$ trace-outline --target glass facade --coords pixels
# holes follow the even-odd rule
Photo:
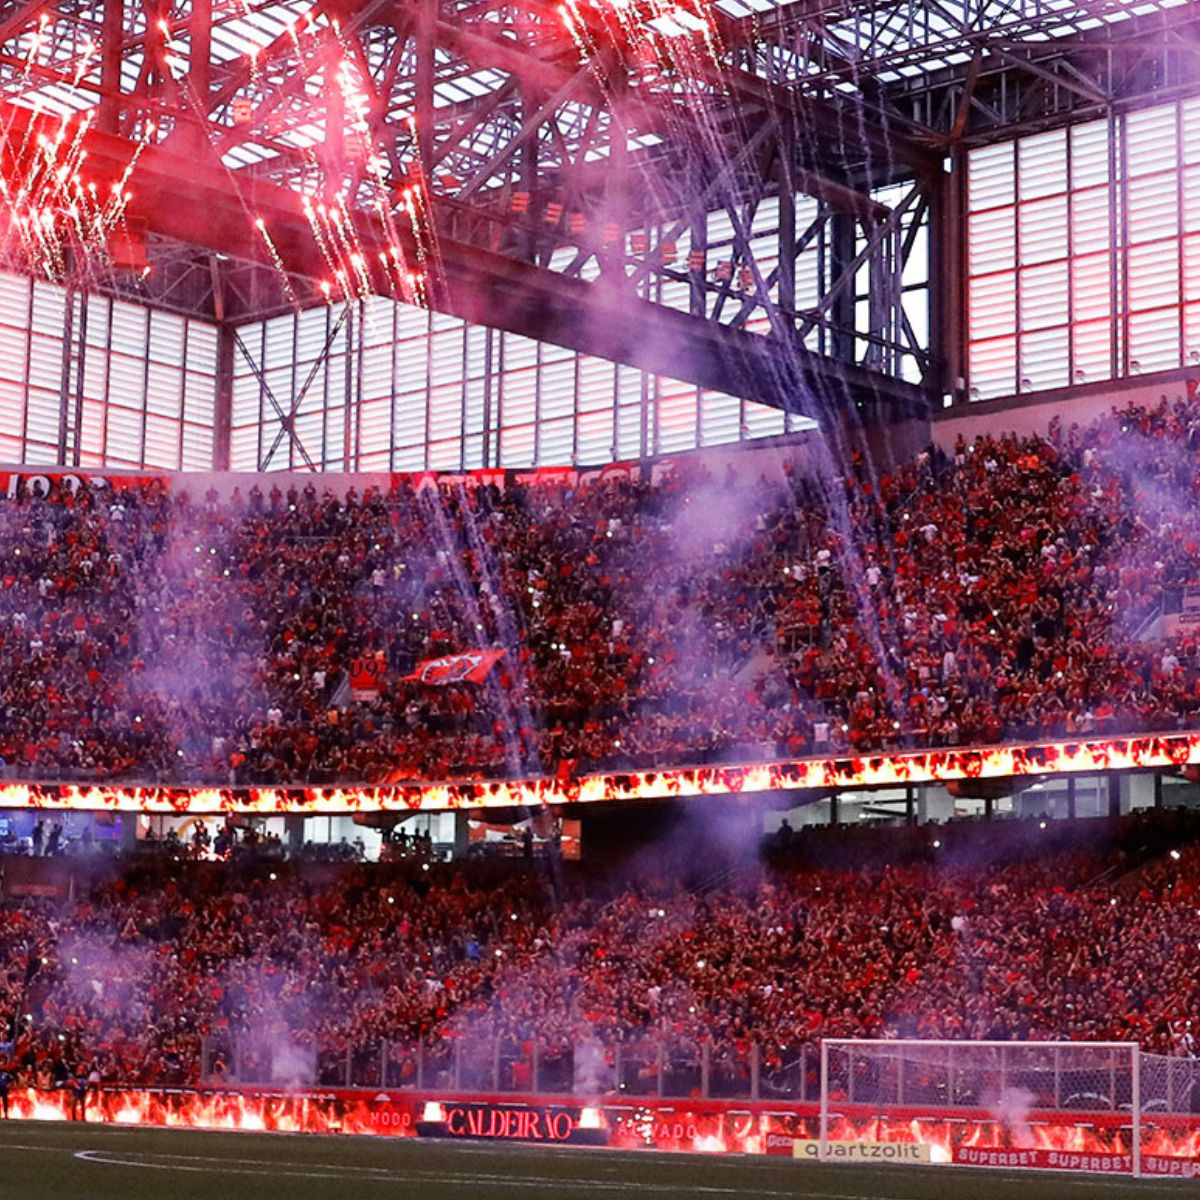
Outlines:
[[[974,150],[969,154],[967,249],[969,285],[968,360],[970,398],[983,399],[1127,377],[1200,364],[1200,98],[1192,98]]]
[[[211,469],[213,454],[217,339],[215,327],[166,312],[79,292],[14,274],[0,273],[0,462],[120,468]]]
[[[245,349],[235,356],[230,467],[235,470],[307,470],[306,453],[317,470],[405,471],[600,463],[778,434],[805,427],[809,422],[774,409],[567,350],[381,298],[350,306],[336,305],[284,316],[239,330]],[[305,452],[279,431],[277,406],[285,411],[296,404],[295,430]]]

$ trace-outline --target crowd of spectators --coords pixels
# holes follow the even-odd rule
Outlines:
[[[945,847],[897,862],[820,868],[784,857],[707,889],[688,890],[676,879],[571,876],[555,880],[530,865],[294,866],[243,871],[198,862],[163,870],[135,864],[68,897],[9,897],[0,904],[0,1057],[19,1078],[53,1085],[82,1068],[107,1083],[195,1083],[205,1074],[270,1082],[344,1082],[347,1058],[388,1059],[388,1083],[449,1084],[457,1046],[460,1084],[474,1054],[493,1063],[497,1041],[514,1087],[536,1041],[542,1065],[560,1058],[602,1082],[619,1046],[636,1062],[638,1047],[661,1044],[670,1063],[694,1061],[703,1049],[748,1061],[748,1046],[758,1044],[766,1072],[827,1036],[1139,1041],[1144,1049],[1176,1054],[1195,1051],[1187,1023],[1200,1011],[1200,843],[1184,841],[1137,857],[1124,846],[1088,850],[1086,837],[1056,844],[1050,832],[1045,850],[947,860]]]
[[[1199,581],[1197,523],[1200,404],[1163,402],[1036,438],[986,437],[927,452],[881,476],[859,459],[836,478],[812,467],[807,447],[783,448],[761,474],[684,459],[649,476],[619,476],[573,490],[564,484],[414,487],[335,494],[318,486],[189,496],[185,477],[0,500],[0,753],[9,776],[218,783],[365,782],[564,773],[807,754],[1191,727],[1200,701],[1195,625],[1167,640],[1145,641],[1141,631],[1166,596]],[[407,677],[421,660],[485,646],[506,654],[484,682],[432,686]],[[381,689],[354,696],[348,683],[354,662],[380,663]]]

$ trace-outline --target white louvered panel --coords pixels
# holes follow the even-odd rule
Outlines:
[[[1179,268],[1177,243],[1172,241],[1130,247],[1127,262],[1127,280],[1129,303],[1131,312],[1179,304]]]
[[[1200,232],[1200,165],[1186,167],[1183,174],[1182,189],[1182,206],[1181,219],[1182,227],[1185,232]]]
[[[1200,234],[1184,238],[1182,251],[1183,271],[1183,297],[1185,301],[1193,301],[1200,300]]]
[[[25,371],[26,332],[6,325],[0,325],[0,379],[23,382]]]
[[[214,462],[214,439],[213,430],[209,427],[186,424],[183,427],[183,455],[182,464],[184,470],[211,470]]]
[[[1024,201],[1049,196],[1067,191],[1067,138],[1064,129],[1025,138],[1019,142],[1017,164],[1019,198]]]
[[[1153,241],[1176,235],[1178,228],[1177,182],[1175,173],[1163,174],[1132,179],[1128,182],[1127,203],[1127,223],[1129,242],[1134,243]]]
[[[59,424],[59,400],[58,393],[29,387],[26,417],[27,435],[28,439],[51,445],[57,444]]]
[[[1165,105],[1126,114],[1124,121],[1126,151],[1125,156],[1127,176],[1131,178],[1175,168],[1178,159],[1175,105]]]
[[[741,405],[738,399],[723,393],[703,390],[700,397],[700,418],[699,445],[706,446],[735,442],[741,437]]]
[[[215,380],[211,375],[189,372],[185,374],[184,387],[184,415],[191,422],[212,427],[214,420],[215,398]]]
[[[1015,262],[1015,211],[1012,207],[973,214],[969,217],[968,253],[969,272],[974,276],[1011,268]]]
[[[482,434],[476,433],[463,439],[463,457],[462,464],[464,470],[475,470],[483,467],[483,455],[484,439]]]
[[[110,356],[108,401],[130,408],[143,408],[145,400],[145,365],[143,360],[112,352]]]
[[[473,379],[481,379],[488,371],[487,351],[487,332],[485,328],[480,326],[468,326],[467,333],[466,362],[467,377]]]
[[[431,441],[443,441],[459,434],[461,425],[462,384],[455,382],[431,389],[430,396],[430,411],[428,437]]]
[[[258,382],[251,376],[244,376],[233,379],[232,396],[232,425],[239,426],[250,424],[258,420],[259,410],[259,391]]]
[[[1180,105],[1181,131],[1182,136],[1181,149],[1182,161],[1187,164],[1200,164],[1200,96],[1194,96],[1182,101]]]
[[[430,442],[429,449],[429,467],[433,470],[456,472],[461,468],[461,458],[462,452],[461,439],[456,438]]]
[[[362,305],[362,340],[364,347],[372,347],[389,344],[393,339],[393,326],[397,304],[389,298],[378,296],[368,296]]]
[[[390,465],[390,450],[381,450],[370,453],[363,453],[360,462],[360,469],[366,472],[388,472]]]
[[[1200,301],[1186,305],[1183,311],[1184,337],[1184,364],[1190,368],[1200,365]]]
[[[61,339],[66,319],[65,291],[60,286],[37,281],[34,286],[31,325],[35,331],[55,336]]]
[[[796,267],[796,307],[800,310],[815,308],[819,302],[821,287],[821,264],[818,250],[815,244],[798,257]]]
[[[745,405],[745,437],[756,438],[782,435],[786,430],[786,415],[780,410],[772,406],[748,401]]]
[[[693,385],[664,377],[659,379],[659,392],[656,406],[658,450],[663,453],[693,449],[697,443],[697,390]]]
[[[327,413],[315,412],[298,414],[295,421],[295,431],[311,459],[320,464],[323,453],[326,461],[335,469],[339,468],[342,446],[343,407]],[[297,469],[303,466],[303,457],[298,450],[291,446],[290,439],[285,435],[271,463],[272,469],[285,470],[291,454]],[[278,424],[270,420],[264,428],[264,452],[270,447],[278,432]]]
[[[455,331],[460,332],[465,324],[460,318],[439,312],[432,312],[428,314],[429,326],[432,332],[436,333],[448,331]]]
[[[87,348],[83,363],[83,393],[86,397],[97,400],[102,400],[106,397],[109,361],[107,353],[98,348]]]
[[[1013,332],[1015,328],[1015,274],[1005,273],[972,280],[970,291],[969,318],[969,337],[973,341]]]
[[[689,283],[685,281],[667,280],[662,283],[658,302],[669,308],[685,312],[689,310],[691,292]]]
[[[542,421],[569,416],[573,413],[574,407],[575,375],[575,362],[572,356],[564,360],[544,362],[541,369],[541,380],[539,417]]]
[[[105,452],[111,458],[121,459],[140,465],[142,426],[142,413],[117,405],[110,404],[108,410],[108,432]]]
[[[733,226],[727,212],[723,210],[716,210],[709,213],[707,223],[707,242],[710,247],[723,244],[727,244],[732,240]]]
[[[396,447],[409,447],[423,444],[426,439],[426,409],[425,398],[422,394],[398,397],[396,403],[394,439]]]
[[[0,323],[14,328],[25,329],[29,327],[30,311],[30,281],[23,277],[6,273],[0,273]]]
[[[416,472],[424,469],[424,443],[408,446],[399,446],[395,447],[393,469],[400,472]]]
[[[577,419],[577,449],[576,456],[579,463],[585,465],[598,465],[612,461],[614,448],[614,413],[611,405],[609,408],[580,413]]]
[[[23,425],[24,401],[24,388],[21,384],[0,378],[0,434],[10,435],[19,438]]]
[[[503,368],[506,372],[520,368],[535,365],[537,361],[537,343],[530,339],[517,335],[506,333],[502,335],[503,341]]]
[[[538,442],[537,465],[566,465],[572,461],[572,455],[574,431],[572,418],[567,417],[541,421]]]
[[[1069,331],[1066,325],[1024,334],[1020,340],[1018,375],[1019,389],[1023,392],[1037,391],[1066,386],[1069,381]]]
[[[198,321],[192,321],[189,326],[187,345],[187,366],[189,370],[215,376],[217,364],[217,332],[215,327]]]
[[[107,348],[109,334],[108,325],[108,317],[110,302],[107,298],[91,293],[88,298],[88,310],[85,342],[88,347]]]
[[[391,440],[391,409],[390,400],[385,399],[365,402],[359,406],[359,446],[361,455],[384,452],[389,449]]]
[[[533,425],[529,424],[507,426],[502,429],[500,435],[500,465],[506,468],[516,468],[527,467],[533,464],[535,444],[535,433]]]
[[[61,386],[62,370],[62,341],[58,339],[35,333],[31,337],[30,348],[29,377],[31,385],[42,388],[59,390]]]
[[[396,335],[398,339],[405,339],[417,337],[425,337],[428,332],[429,322],[429,316],[428,311],[420,307],[402,303],[398,305],[396,316]]]
[[[577,406],[580,412],[613,408],[616,382],[616,365],[610,361],[584,355],[580,357],[578,369],[578,393]]]
[[[465,384],[465,423],[464,434],[478,434],[483,432],[484,422],[484,408],[485,388],[483,379],[470,379]]]
[[[1078,254],[1109,249],[1112,240],[1110,234],[1110,189],[1106,186],[1075,193],[1070,197],[1071,215],[1071,251]]]
[[[1112,315],[1112,303],[1109,253],[1087,255],[1073,259],[1071,263],[1072,311],[1075,321],[1108,318]]]
[[[148,355],[151,360],[179,367],[183,365],[185,318],[164,311],[151,311],[150,316],[150,324],[148,344]]]
[[[1010,142],[975,149],[970,152],[968,164],[968,205],[971,212],[1014,204],[1014,145]]]
[[[395,355],[395,390],[400,394],[407,394],[417,391],[425,391],[428,365],[426,343],[422,340],[410,340],[397,343]]]
[[[1016,337],[1003,337],[981,342],[972,342],[969,348],[969,386],[971,399],[987,400],[1012,394],[1016,389]]]
[[[1021,266],[1027,266],[1062,258],[1068,253],[1066,196],[1057,196],[1046,199],[1023,204],[1018,209],[1018,261]]]
[[[287,315],[267,323],[267,366],[290,364],[293,358],[300,362],[311,363],[318,358],[335,328],[344,306],[340,304],[302,311],[297,316]],[[347,326],[344,322],[331,347],[332,352],[343,353]]]
[[[461,379],[463,367],[463,330],[459,327],[446,332],[433,335],[429,340],[431,382],[435,385],[453,383]]]
[[[121,301],[113,301],[112,306],[112,320],[111,349],[124,355],[140,359],[146,355],[147,318],[148,310],[138,306]],[[58,331],[61,335],[62,320],[60,319],[57,326]]]
[[[392,383],[392,345],[381,345],[363,348],[361,370],[361,394],[364,399],[376,399],[390,396]]]
[[[1106,121],[1093,121],[1072,127],[1070,131],[1070,186],[1076,190],[1108,184],[1110,176],[1110,159],[1108,143],[1108,129]]]
[[[21,460],[24,464],[31,465],[58,466],[62,464],[54,444],[46,442],[27,440]],[[111,465],[122,466],[136,466],[136,463],[118,461]]]
[[[182,396],[182,373],[177,366],[170,366],[163,363],[151,361],[148,368],[146,384],[146,403],[149,412],[179,418]]]
[[[1077,323],[1072,330],[1072,383],[1079,384],[1109,379],[1113,370],[1111,346],[1112,319],[1106,319]]]
[[[567,348],[546,342],[541,344],[540,360],[543,365],[570,360],[574,359],[574,352]]]
[[[507,371],[500,377],[502,422],[505,426],[512,425],[521,425],[532,422],[535,417],[535,401],[537,381],[537,372],[533,368],[516,371]]]
[[[627,460],[641,457],[641,425],[642,411],[640,401],[618,406],[616,414],[617,460]],[[627,370],[623,373],[634,373]]]
[[[1180,367],[1180,310],[1176,308],[1167,308],[1148,312],[1132,313],[1128,320],[1130,370],[1137,375]]]
[[[0,461],[16,463],[22,461],[22,443],[19,436],[4,432],[0,432]],[[0,425],[0,430],[7,428]]]
[[[256,455],[258,430],[256,426],[235,427],[231,430],[230,461],[231,469],[235,471],[257,471]]]
[[[1019,291],[1020,303],[1020,328],[1024,332],[1067,324],[1070,311],[1068,301],[1068,262],[1063,261],[1025,269],[1020,273]]]
[[[757,234],[767,231],[774,231],[778,229],[779,221],[779,202],[778,197],[773,196],[764,199],[758,206],[751,223],[751,234]]]
[[[179,445],[180,433],[179,422],[151,414],[146,419],[144,465],[170,470],[177,470],[180,466]]]

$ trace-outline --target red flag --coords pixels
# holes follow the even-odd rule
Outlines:
[[[505,653],[503,649],[487,649],[483,650],[472,650],[419,662],[413,673],[404,678],[434,686],[438,686],[464,682],[481,683]]]

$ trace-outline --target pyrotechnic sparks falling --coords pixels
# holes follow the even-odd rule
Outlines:
[[[151,122],[121,176],[104,188],[83,173],[87,156],[83,143],[91,122],[91,113],[79,117],[63,116],[55,121],[29,122],[15,146],[10,139],[6,169],[0,172],[0,204],[4,209],[6,249],[24,257],[34,271],[48,279],[59,280],[69,271],[85,272],[109,259],[112,240],[122,225],[132,196],[129,185],[141,152],[156,130]]]

